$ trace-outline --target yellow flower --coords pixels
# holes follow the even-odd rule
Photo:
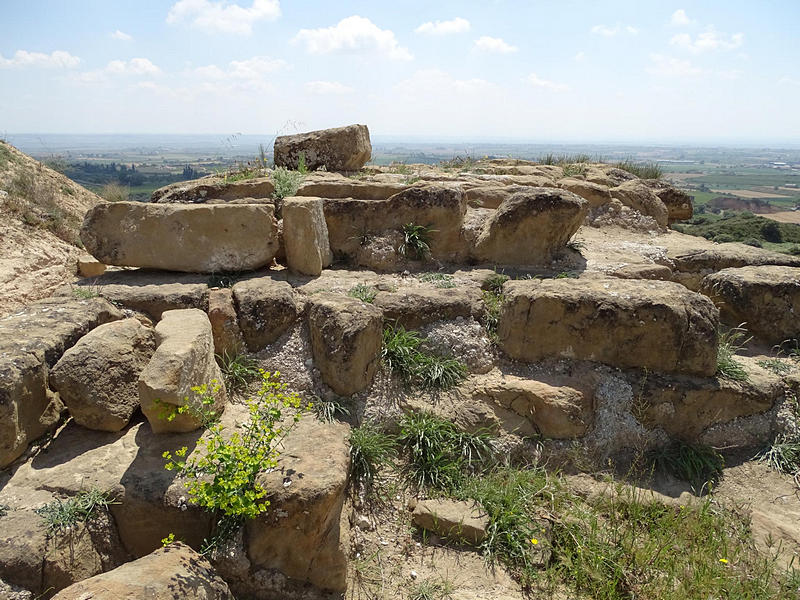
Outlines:
[[[535,538],[531,538],[530,540],[531,544],[536,545],[538,545],[539,541]]]
[[[724,558],[722,558],[718,561],[724,564],[728,564],[728,560]]]

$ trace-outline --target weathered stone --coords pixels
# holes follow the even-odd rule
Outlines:
[[[703,279],[706,275],[730,268],[770,265],[800,267],[800,257],[769,251],[739,243],[725,243],[716,245],[712,248],[704,248],[688,252],[676,253],[671,253],[667,256],[673,261],[675,268],[674,280],[695,291],[699,290]]]
[[[50,372],[49,380],[51,386],[60,396],[76,423],[88,428],[106,431],[118,431],[127,425],[132,415],[139,406],[138,381],[141,372],[149,361],[155,349],[154,333],[135,319],[130,318],[101,325],[84,336],[71,348],[67,350]]]
[[[778,344],[788,339],[800,339],[800,267],[770,266],[766,265],[725,269],[719,272],[706,276],[703,280],[700,291],[710,297],[719,308],[722,321],[734,326],[745,323],[744,327],[753,335],[768,343]]]
[[[79,258],[77,262],[77,270],[80,277],[97,277],[103,274],[106,269],[106,265],[91,257],[87,257],[85,258]]]
[[[622,169],[613,166],[600,164],[596,166],[605,174],[606,177],[610,179],[614,186],[619,186],[631,181],[638,181],[638,177],[631,173]]]
[[[0,320],[0,467],[6,466],[22,454],[29,443],[57,425],[63,406],[58,397],[50,392],[47,381],[49,370],[61,357],[65,351],[96,326],[121,318],[122,314],[105,300],[98,298],[79,300],[68,298],[52,298],[32,304],[23,310]]]
[[[748,374],[747,381],[735,381],[722,377],[704,378],[680,376],[666,376],[651,373],[633,380],[632,385],[637,392],[640,416],[646,426],[662,428],[671,436],[693,443],[698,442],[702,433],[711,426],[730,422],[738,418],[762,413],[770,409],[783,393],[783,387],[780,378],[761,369],[748,367],[748,362],[741,361]]]
[[[590,208],[601,206],[608,203],[612,198],[609,188],[603,185],[573,178],[565,178],[557,182],[559,187],[575,194],[583,198],[589,202]]]
[[[553,187],[552,180],[545,177],[527,177],[533,181],[524,185],[482,185],[473,187],[465,186],[465,199],[469,205],[482,208],[497,208],[505,201],[515,194],[521,191],[525,191],[525,187]]]
[[[268,177],[261,177],[237,181],[225,181],[224,177],[214,176],[209,176],[200,179],[175,183],[155,190],[151,196],[151,201],[158,203],[203,203],[211,201],[233,201],[248,198],[271,198],[275,188],[273,183]]]
[[[308,175],[296,192],[296,196],[328,198],[350,198],[368,200],[384,200],[404,190],[410,186],[402,183],[391,183],[375,181],[362,181],[350,179],[335,173],[313,173]]]
[[[206,311],[209,305],[208,277],[202,275],[164,272],[142,269],[109,272],[95,279],[75,284],[72,289],[65,289],[63,294],[72,295],[75,288],[85,290],[90,294],[96,294],[119,306],[143,313],[156,321],[160,319],[163,312],[169,310],[195,308]]]
[[[588,209],[587,201],[570,192],[553,188],[530,188],[526,191],[517,193],[503,203],[488,220],[476,241],[474,255],[478,260],[496,263],[525,265],[541,263],[551,260],[556,253],[561,250],[580,226]]]
[[[349,461],[348,426],[340,423],[330,424],[322,423],[312,417],[304,417],[284,440],[278,468],[272,472],[259,475],[258,481],[267,491],[271,506],[266,514],[247,523],[247,550],[254,569],[276,570],[296,581],[310,584],[320,589],[341,592],[345,591],[347,568],[346,555],[340,539],[340,521],[346,492]]]
[[[55,595],[53,600],[121,600],[125,599],[180,600],[235,600],[228,586],[214,571],[207,559],[182,543],[176,542],[139,559],[72,585]]]
[[[692,196],[681,190],[674,187],[666,181],[655,179],[642,180],[644,184],[653,190],[666,207],[668,212],[668,222],[671,223],[691,219],[693,214],[693,209]]]
[[[44,522],[40,516],[30,509],[13,510],[0,519],[0,578],[34,593],[38,597],[46,597],[74,583],[116,567],[127,559],[115,531],[113,521],[104,509],[98,508],[87,523],[77,523],[67,531],[61,531],[52,536],[47,533]]]
[[[414,524],[421,528],[435,533],[456,542],[464,542],[476,546],[483,542],[486,537],[486,531],[489,525],[489,517],[479,506],[473,503],[448,499],[433,499],[419,501],[413,511],[412,518]]]
[[[212,329],[215,353],[219,355],[226,355],[235,356],[244,351],[245,343],[239,324],[233,300],[232,290],[228,288],[210,289],[208,314]]]
[[[269,264],[278,251],[278,238],[273,206],[263,204],[201,204],[197,205],[118,202],[100,204],[88,211],[81,230],[81,239],[89,252],[99,260],[107,264],[189,272],[207,272],[252,270]]]
[[[372,303],[382,310],[385,322],[394,322],[408,329],[417,329],[422,326],[437,321],[452,320],[458,317],[468,318],[473,317],[480,318],[483,311],[483,306],[480,292],[476,289],[463,288],[437,289],[414,288],[398,292],[379,292]]]
[[[138,382],[139,396],[142,410],[155,433],[193,431],[201,426],[202,422],[192,411],[177,415],[169,422],[163,413],[170,407],[179,407],[188,404],[196,408],[201,408],[201,398],[190,388],[206,384],[215,398],[213,405],[205,407],[219,413],[224,409],[226,396],[222,375],[214,357],[213,335],[207,314],[197,309],[166,311],[155,329],[157,348],[150,361],[142,372]],[[219,386],[218,392],[214,393],[211,388]]]
[[[314,360],[321,373],[323,381],[341,396],[348,396],[363,390],[370,384],[379,364],[382,339],[382,313],[380,309],[350,297],[327,293],[321,293],[312,297],[309,315],[309,322]]]
[[[352,171],[360,169],[371,158],[372,150],[367,125],[350,125],[345,127],[333,128],[292,135],[278,136],[274,144],[274,157],[275,165],[294,169],[298,169],[301,152],[303,154],[307,168],[313,171],[323,167],[330,171]]]
[[[593,421],[592,398],[573,388],[566,386],[557,387],[543,382],[509,375],[498,376],[491,374],[483,378],[478,378],[472,385],[470,395],[474,398],[492,402],[525,418],[533,424],[540,435],[546,438],[575,438],[584,435]]]
[[[372,236],[385,234],[389,232],[401,232],[404,226],[410,224],[421,225],[428,228],[432,258],[448,261],[456,261],[465,257],[467,249],[460,232],[466,208],[463,192],[456,187],[436,184],[422,186],[415,186],[384,200],[324,199],[324,209],[331,250],[338,256],[348,258],[356,256],[361,245]]]
[[[232,289],[240,327],[248,348],[252,352],[257,352],[278,339],[298,318],[300,311],[296,303],[292,289],[288,283],[274,280],[268,277],[259,277],[236,283]]]
[[[712,375],[716,372],[718,311],[708,299],[671,282],[599,278],[595,279],[559,279],[540,281],[510,281],[504,285],[505,302],[502,307],[498,332],[501,348],[512,358],[534,362],[552,355],[603,362],[620,368],[637,367],[666,372],[680,372],[699,375]]]
[[[284,199],[283,212],[283,221],[284,243],[288,267],[292,270],[302,274],[316,276],[320,274],[322,269],[330,265],[332,259],[322,199],[310,197],[305,198],[293,197]]]
[[[628,181],[610,190],[611,196],[615,199],[619,200],[622,204],[640,212],[641,214],[652,217],[661,228],[666,228],[668,224],[668,210],[662,201],[650,187],[640,180],[636,180]]]
[[[663,280],[668,281],[672,279],[673,272],[671,268],[665,265],[655,264],[631,264],[624,265],[607,273],[612,276],[624,279],[644,279]]]

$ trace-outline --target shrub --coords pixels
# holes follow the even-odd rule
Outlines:
[[[465,475],[475,473],[489,462],[492,454],[488,436],[485,432],[472,434],[462,431],[451,422],[429,413],[407,413],[401,419],[398,443],[408,456],[409,463],[408,476],[413,485],[421,489],[428,488],[453,491]]]
[[[44,521],[50,534],[66,531],[81,523],[85,523],[91,520],[96,510],[105,508],[115,503],[109,493],[93,488],[86,491],[81,491],[76,495],[64,501],[57,499],[34,510]]]
[[[421,225],[416,225],[412,223],[408,223],[402,227],[403,243],[400,249],[400,253],[404,256],[413,260],[426,260],[430,255],[430,235],[431,231],[428,227]]]
[[[298,171],[290,170],[284,167],[276,167],[272,173],[275,189],[272,196],[276,200],[283,200],[284,198],[294,196],[302,183],[304,179],[304,175]]]
[[[99,195],[107,201],[112,202],[129,201],[129,188],[113,182],[112,183],[108,183],[101,188]]]
[[[761,226],[761,234],[764,240],[774,243],[783,243],[783,237],[780,225],[776,222],[770,220]]]
[[[235,531],[245,520],[257,517],[268,509],[269,501],[265,498],[267,491],[257,482],[258,474],[277,468],[280,443],[308,407],[303,405],[300,397],[278,381],[279,373],[271,373],[261,370],[262,385],[256,396],[248,400],[249,420],[229,435],[224,430],[224,426],[217,421],[217,415],[207,410],[214,400],[210,388],[205,385],[192,388],[204,409],[191,409],[189,402],[175,412],[192,412],[201,418],[208,429],[207,433],[197,444],[199,450],[187,458],[187,446],[173,452],[164,452],[165,469],[179,472],[186,480],[186,487],[191,499],[201,507],[214,514],[216,533],[204,542],[203,552],[208,552]],[[292,413],[287,425],[283,420],[286,410]]]
[[[384,468],[391,465],[395,451],[394,440],[389,436],[369,423],[365,423],[351,430],[350,439],[350,449],[351,481],[356,482],[367,490],[371,489],[378,473]]]

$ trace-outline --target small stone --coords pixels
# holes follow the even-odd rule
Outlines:
[[[418,575],[416,571],[414,570],[413,569],[410,573],[411,580],[412,579],[417,579]]]

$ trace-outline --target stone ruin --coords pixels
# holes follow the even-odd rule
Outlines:
[[[511,159],[483,159],[467,170],[415,166],[411,173],[364,166],[372,151],[365,125],[277,138],[275,164],[297,169],[301,154],[310,171],[293,196],[275,200],[273,175],[235,181],[214,176],[157,189],[150,202],[101,203],[87,213],[80,238],[97,261],[91,275],[62,293],[0,320],[0,467],[8,468],[0,486],[0,503],[13,509],[0,519],[0,579],[14,589],[47,595],[76,584],[55,597],[70,598],[94,589],[128,590],[144,573],[158,581],[158,570],[146,561],[168,531],[194,548],[211,532],[210,515],[187,503],[184,484],[164,469],[162,453],[198,441],[200,423],[188,414],[169,422],[159,417],[157,402],[181,405],[193,385],[222,379],[214,354],[252,352],[266,369],[281,370],[292,387],[311,397],[348,400],[353,424],[370,419],[389,424],[403,411],[431,410],[470,430],[494,428],[508,457],[565,459],[576,445],[599,457],[617,456],[677,439],[728,448],[757,446],[781,428],[785,400],[800,389],[800,375],[777,376],[748,357],[740,357],[749,379],[737,382],[717,374],[718,328],[747,322],[758,341],[769,345],[800,338],[800,259],[735,244],[713,244],[668,232],[667,225],[692,216],[691,198],[671,186],[602,164],[582,164],[577,170]],[[248,523],[228,554],[216,556],[208,584],[221,599],[228,590],[258,598],[339,595],[346,586],[349,519],[344,509],[348,475],[348,424],[304,418],[285,442],[280,468],[261,477],[272,504],[268,513]],[[388,322],[424,332],[433,351],[463,359],[471,373],[460,386],[437,397],[400,390],[380,368],[382,329]],[[32,507],[91,487],[112,491],[116,499],[106,524],[80,526],[69,548],[46,537]],[[498,272],[508,274],[493,341],[485,328],[487,280]],[[225,424],[234,426],[245,408],[223,389],[215,398]],[[427,249],[416,253],[406,238],[408,225],[422,226]],[[347,294],[358,284],[375,291],[371,304]],[[191,549],[179,544],[165,560],[174,560]],[[41,438],[55,435],[42,452]]]

